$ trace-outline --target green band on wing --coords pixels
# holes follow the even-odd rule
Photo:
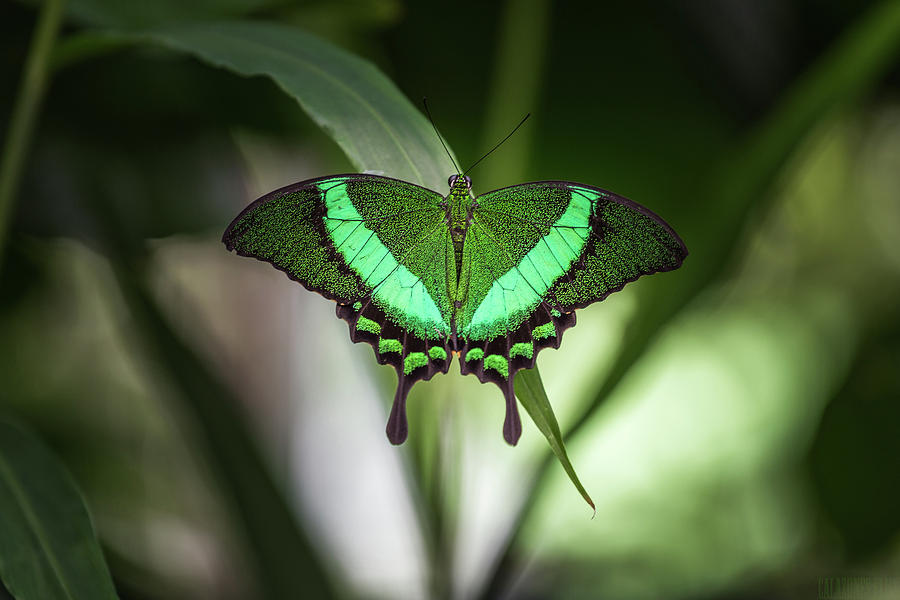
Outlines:
[[[483,349],[479,348],[473,348],[466,353],[465,360],[466,362],[478,360],[482,359],[484,357],[484,353]]]
[[[365,226],[363,219],[352,203],[347,190],[347,185],[338,179],[324,181],[319,184],[324,193],[326,213],[325,226],[337,251],[342,255],[346,263],[365,283],[373,288],[373,298],[382,310],[396,316],[401,325],[409,329],[417,336],[423,339],[433,338],[448,334],[450,329],[421,279],[400,264],[374,232]]]
[[[447,353],[445,349],[438,346],[434,346],[429,349],[428,352],[429,357],[433,360],[442,360],[442,361],[447,359]]]
[[[510,348],[509,357],[514,358],[521,356],[530,359],[533,357],[533,344],[524,342],[516,343]]]
[[[556,335],[556,331],[555,326],[553,322],[549,322],[535,328],[532,332],[532,337],[537,340],[548,338]]]
[[[363,331],[377,335],[380,335],[381,331],[381,327],[379,323],[365,317],[360,316],[357,322],[356,327],[357,331]]]
[[[590,233],[590,222],[592,202],[600,194],[586,190],[572,190],[568,207],[550,229],[523,258],[519,263],[494,281],[485,297],[477,307],[470,323],[459,333],[464,337],[471,339],[491,339],[517,327],[528,317],[550,287],[569,270],[584,248]]]
[[[484,365],[486,369],[493,369],[499,373],[505,378],[508,378],[508,361],[504,356],[496,354],[491,354],[484,358]]]
[[[411,352],[405,357],[403,370],[404,374],[409,375],[417,368],[427,366],[428,360],[424,352]]]
[[[378,352],[382,354],[393,352],[400,353],[402,352],[402,346],[401,342],[397,339],[379,339]]]

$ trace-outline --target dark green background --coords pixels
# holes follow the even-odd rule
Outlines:
[[[315,339],[304,326],[330,318],[332,307],[295,289],[267,266],[228,255],[218,240],[225,226],[255,195],[303,178],[353,170],[336,144],[267,78],[244,78],[154,45],[126,45],[71,63],[53,76],[37,126],[0,275],[0,410],[30,424],[63,460],[84,492],[121,598],[249,598],[326,582],[332,592],[349,597],[434,596],[540,598],[814,598],[821,577],[900,575],[900,250],[900,111],[896,57],[857,92],[844,94],[841,82],[871,66],[859,55],[845,68],[814,72],[878,3],[846,0],[737,2],[464,2],[447,5],[396,1],[164,3],[141,15],[127,3],[70,0],[62,37],[97,27],[129,28],[227,17],[274,21],[304,29],[375,63],[415,105],[426,94],[438,125],[461,162],[469,165],[530,111],[527,126],[472,174],[477,192],[528,180],[567,179],[607,188],[652,208],[680,232],[691,253],[682,270],[657,276],[582,313],[560,350],[540,363],[547,390],[568,439],[572,462],[598,506],[594,520],[555,462],[547,464],[545,442],[528,421],[522,447],[510,451],[500,440],[500,396],[467,380],[420,385],[410,398],[414,439],[401,451],[402,465],[379,459],[334,458],[361,436],[384,445],[382,416],[361,423],[354,402],[376,412],[389,401],[393,375],[375,365],[368,348],[350,346],[340,322]],[[390,554],[375,512],[350,534],[331,531],[342,518],[321,512],[348,494],[365,506],[373,472],[410,500],[395,507],[409,525],[389,534],[419,541],[419,558]],[[4,134],[37,14],[32,2],[0,4],[0,109]],[[348,360],[370,396],[336,402],[322,376],[293,378],[304,347],[340,370]],[[318,419],[346,424],[314,450],[302,439]],[[353,571],[365,555],[399,566],[369,580]],[[291,490],[286,504],[266,504],[279,487]],[[331,468],[348,487],[321,485]],[[816,72],[821,85],[792,96]],[[265,579],[292,575],[283,588]]]

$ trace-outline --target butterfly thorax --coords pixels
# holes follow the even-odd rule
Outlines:
[[[470,185],[468,178],[453,176],[451,180],[451,188],[443,203],[447,216],[446,220],[454,242],[464,239],[465,231],[471,221],[471,213],[473,201],[470,192]]]

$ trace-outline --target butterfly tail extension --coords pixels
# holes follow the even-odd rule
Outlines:
[[[408,436],[408,422],[406,412],[406,399],[411,388],[414,382],[409,382],[405,376],[400,372],[397,388],[386,428],[387,437],[391,444],[398,445],[404,443]]]
[[[494,382],[503,392],[506,402],[506,414],[503,427],[503,439],[511,445],[516,445],[522,430],[514,389],[515,374],[520,370],[534,368],[538,351],[549,347],[558,348],[564,331],[575,325],[575,312],[563,312],[554,308],[546,302],[542,302],[527,320],[504,336],[499,336],[489,341],[471,339],[467,340],[460,339],[457,345],[460,356],[461,374],[473,374],[482,382]]]
[[[506,412],[503,427],[503,436],[505,441],[511,446],[515,446],[521,436],[522,430],[522,426],[515,395],[514,386],[514,376],[508,378],[503,390],[506,402]]]
[[[446,373],[449,369],[451,355],[447,339],[436,337],[432,339],[422,339],[404,330],[390,319],[368,296],[353,303],[336,305],[337,316],[348,323],[352,342],[366,342],[372,346],[379,364],[391,364],[398,374],[398,383],[386,430],[389,441],[396,445],[402,444],[408,436],[408,424],[406,416],[406,399],[415,382],[431,379],[437,373]]]

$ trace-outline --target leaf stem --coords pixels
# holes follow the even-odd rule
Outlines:
[[[0,264],[2,260],[14,200],[16,195],[36,118],[45,92],[48,78],[50,57],[62,19],[65,0],[46,0],[39,15],[35,33],[30,46],[18,95],[11,115],[9,128],[0,165]]]

